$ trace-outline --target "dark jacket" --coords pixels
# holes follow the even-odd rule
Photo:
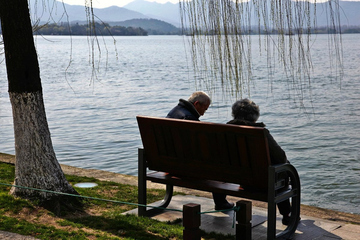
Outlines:
[[[192,120],[199,121],[200,114],[197,111],[193,105],[193,104],[183,99],[180,99],[178,105],[171,110],[166,117],[169,118],[181,119],[188,120]]]
[[[277,143],[270,133],[268,129],[265,128],[266,135],[268,142],[269,150],[270,154],[271,164],[277,164],[284,163],[288,162],[287,159],[286,155],[284,151]],[[261,122],[259,123],[254,123],[244,120],[235,119],[230,121],[227,124],[241,125],[259,127],[265,127],[265,124]]]

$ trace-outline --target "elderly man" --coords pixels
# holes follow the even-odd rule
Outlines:
[[[168,113],[167,118],[174,118],[179,119],[199,121],[200,116],[203,116],[206,111],[211,103],[211,99],[205,92],[199,91],[191,94],[188,100],[180,99],[178,105],[176,106]],[[227,201],[226,199],[226,195],[223,194],[213,193],[213,198],[215,205],[215,210],[222,210],[229,209],[233,208],[234,204]]]

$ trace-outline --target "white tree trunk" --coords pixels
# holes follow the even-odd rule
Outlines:
[[[15,174],[15,185],[26,186],[60,192],[73,193],[77,193],[68,182],[65,177],[61,168],[57,160],[54,152],[47,122],[43,100],[42,92],[19,93],[9,93],[13,111],[13,115],[15,138],[15,151],[16,155]],[[28,199],[34,199],[42,201],[47,201],[54,198],[54,194],[15,187],[11,189],[11,194]]]

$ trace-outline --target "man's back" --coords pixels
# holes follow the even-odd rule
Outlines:
[[[168,114],[166,117],[169,118],[181,119],[190,120],[199,121],[200,114],[199,114],[191,103],[183,99],[179,99],[179,104],[172,109]]]

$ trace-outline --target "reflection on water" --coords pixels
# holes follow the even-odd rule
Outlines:
[[[165,116],[169,110],[177,104],[179,98],[187,98],[195,87],[191,65],[185,53],[183,37],[177,36],[117,37],[117,58],[110,38],[106,38],[108,53],[102,46],[100,67],[96,77],[91,80],[92,73],[89,63],[89,50],[86,37],[73,37],[71,43],[68,37],[51,36],[46,39],[37,38],[37,43],[47,116],[55,150],[60,163],[85,168],[92,168],[133,175],[137,175],[137,148],[142,146],[135,119],[135,115]],[[271,85],[265,68],[267,60],[260,57],[254,61],[254,66],[251,98],[260,105],[261,113],[260,121],[264,122],[275,138],[284,149],[290,161],[298,169],[302,183],[302,203],[360,214],[360,154],[358,149],[360,126],[359,116],[360,72],[360,47],[357,43],[359,35],[343,35],[345,76],[341,82],[330,77],[329,73],[332,69],[324,57],[328,53],[326,36],[321,34],[313,44],[313,53],[314,72],[311,91],[305,91],[306,97],[311,94],[313,102],[306,101],[307,115],[294,102],[281,71],[275,71]],[[7,83],[3,79],[0,83],[0,151],[14,154],[14,145],[11,112],[7,91]],[[230,105],[235,100],[224,94],[212,95],[213,103],[201,120],[224,123],[231,119]],[[0,76],[5,76],[6,72],[4,66],[0,64]],[[72,62],[65,75],[65,71],[72,56]]]

